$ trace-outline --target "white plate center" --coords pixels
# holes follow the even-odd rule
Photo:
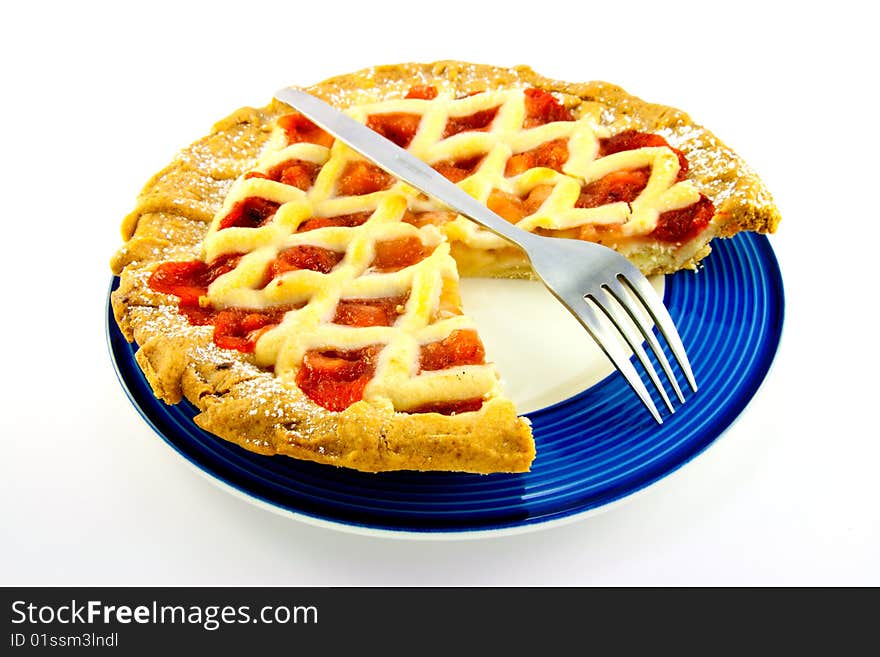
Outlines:
[[[501,377],[502,386],[521,414],[528,413],[564,400],[596,384],[613,371],[613,366],[575,318],[539,282],[501,279],[465,278],[461,280],[461,291],[465,312],[474,318],[487,352],[487,360],[495,363]],[[665,278],[657,276],[649,279],[662,298]]]

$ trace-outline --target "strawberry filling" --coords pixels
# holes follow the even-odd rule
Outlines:
[[[330,411],[342,411],[352,404],[362,399],[365,387],[374,374],[378,354],[381,349],[381,345],[373,345],[362,349],[341,351],[329,350],[313,350],[307,351],[296,377],[296,383],[305,394],[316,403]]]
[[[552,169],[558,172],[562,172],[562,167],[568,159],[569,153],[567,139],[557,139],[543,144],[532,150],[513,155],[507,162],[505,170],[505,176],[514,176],[534,167],[544,167]]]
[[[246,353],[252,353],[260,336],[267,331],[281,322],[285,313],[293,309],[293,306],[282,306],[274,308],[261,310],[239,308],[232,308],[220,310],[215,312],[210,323],[214,323],[214,333],[213,340],[218,347],[237,350]]]
[[[338,193],[343,196],[351,196],[362,195],[384,190],[390,187],[395,180],[392,176],[374,164],[361,160],[356,160],[348,163],[340,176],[337,186]]]
[[[534,188],[523,198],[494,188],[487,199],[487,206],[494,212],[511,223],[515,223],[537,211],[552,190],[552,185],[539,185]]]
[[[399,112],[393,113],[370,115],[367,119],[366,126],[403,148],[409,146],[418,128],[421,119],[420,115]]]
[[[344,253],[309,245],[299,245],[281,251],[267,266],[262,287],[268,285],[272,280],[286,272],[297,270],[311,270],[326,274],[330,272],[344,257]]]
[[[444,139],[463,132],[470,131],[482,131],[487,130],[499,111],[499,106],[476,112],[470,115],[458,117],[450,117],[447,121],[443,134]]]
[[[457,183],[473,174],[479,166],[485,156],[481,154],[474,157],[454,160],[446,160],[435,163],[432,167],[452,182]]]
[[[297,384],[311,400],[332,411],[341,411],[362,398],[365,387],[375,372],[376,360],[381,348],[380,344],[354,350],[312,350],[307,352],[296,378]],[[446,369],[459,365],[486,363],[482,344],[474,330],[457,330],[441,341],[422,346],[420,358],[421,371]],[[434,402],[409,410],[410,413],[435,412],[445,414],[450,414],[480,410],[483,402],[482,398]],[[378,301],[399,303],[400,298]],[[356,303],[362,307],[365,303],[361,300]]]
[[[614,153],[646,147],[666,147],[673,151],[678,157],[680,169],[677,180],[685,180],[689,165],[687,159],[683,152],[671,146],[662,136],[650,133],[639,132],[634,130],[627,130],[608,138],[601,139],[599,143],[599,155],[603,157]]]
[[[650,176],[650,168],[645,167],[634,170],[626,170],[613,172],[584,186],[575,204],[576,208],[593,208],[612,203],[619,202],[630,203],[636,199],[646,186]]]
[[[265,174],[254,171],[246,173],[244,178],[264,178],[299,188],[305,192],[313,185],[320,167],[314,163],[297,159],[293,159],[281,163],[269,169]]]
[[[476,332],[470,329],[452,331],[448,337],[440,341],[423,345],[420,351],[420,371],[433,371],[446,369],[460,365],[485,364],[485,353],[484,348]]]
[[[194,325],[214,325],[214,342],[221,348],[233,349],[247,353],[253,352],[256,342],[264,332],[281,321],[285,313],[296,307],[287,305],[268,309],[248,309],[240,308],[218,309],[200,306],[199,298],[207,294],[209,285],[220,276],[234,269],[240,259],[240,253],[222,256],[209,264],[199,261],[173,262],[163,263],[155,269],[148,280],[149,287],[158,292],[178,296],[178,310]]]
[[[284,131],[286,136],[288,145],[299,143],[311,143],[327,147],[332,145],[334,138],[307,118],[300,114],[292,114],[279,117],[278,124]]]
[[[432,100],[437,97],[438,93],[437,89],[433,86],[425,85],[413,85],[404,98],[414,99]]]
[[[354,227],[359,226],[366,222],[371,215],[371,212],[361,212],[331,217],[312,217],[299,225],[296,232],[305,232],[327,227]]]
[[[403,310],[407,300],[407,296],[372,299],[354,299],[340,300],[337,306],[335,315],[332,323],[357,327],[382,326],[391,326]]]
[[[158,292],[179,297],[181,306],[199,306],[199,297],[206,295],[210,284],[222,275],[231,271],[236,267],[242,254],[228,254],[219,257],[209,264],[199,260],[180,262],[169,262],[160,264],[151,274],[148,280],[149,287]]]
[[[709,225],[715,213],[714,204],[706,196],[701,194],[699,200],[694,204],[678,210],[667,211],[659,216],[657,226],[648,237],[666,242],[679,243],[687,241],[695,237]]]
[[[258,197],[249,197],[235,203],[227,215],[221,219],[218,230],[234,227],[253,228],[262,227],[270,222],[281,204]]]
[[[543,89],[531,88],[525,90],[525,116],[522,128],[531,128],[558,121],[574,121],[571,111],[566,108],[551,94]]]
[[[374,256],[371,266],[374,270],[384,272],[395,271],[412,265],[420,261],[430,253],[431,249],[425,246],[418,237],[410,236],[392,240],[385,240],[375,243]]]
[[[620,201],[630,203],[644,190],[650,176],[650,168],[645,167],[634,170],[614,172],[584,186],[575,207],[589,208]],[[647,237],[669,243],[681,243],[694,238],[708,226],[715,212],[714,204],[702,193],[698,202],[686,207],[660,214],[656,227]],[[687,159],[683,152],[670,146],[662,136],[629,130],[600,141],[600,156],[645,147],[669,147],[678,157],[680,169],[676,179],[680,181],[685,179],[689,166]],[[583,237],[589,237],[593,231],[589,226],[582,230]],[[613,226],[603,228],[605,232],[614,230]]]

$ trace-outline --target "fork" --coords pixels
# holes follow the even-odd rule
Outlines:
[[[686,352],[674,323],[663,303],[648,280],[628,259],[609,248],[592,242],[541,236],[519,228],[499,216],[414,155],[333,107],[299,89],[287,88],[277,91],[275,97],[296,109],[326,131],[394,176],[517,246],[525,253],[534,272],[547,288],[578,320],[620,373],[656,421],[662,425],[663,419],[623,344],[633,353],[671,414],[675,408],[642,343],[648,344],[680,403],[685,403],[685,397],[668,360],[652,328],[656,326],[692,390],[697,392],[697,386]]]

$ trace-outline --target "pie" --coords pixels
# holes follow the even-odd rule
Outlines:
[[[121,333],[137,344],[136,359],[157,397],[172,405],[186,398],[199,410],[194,421],[203,429],[255,453],[281,455],[365,471],[440,470],[482,473],[528,471],[536,452],[529,425],[504,395],[474,323],[460,305],[459,275],[529,277],[528,263],[517,249],[381,170],[277,100],[264,108],[243,108],[216,124],[209,135],[188,147],[148,182],[122,227],[124,244],[111,261],[120,283],[111,298]],[[620,251],[649,275],[692,268],[710,251],[710,240],[744,231],[774,232],[780,217],[765,186],[735,153],[680,111],[642,101],[607,83],[572,84],[547,79],[524,67],[509,69],[455,62],[375,67],[328,80],[307,89],[416,155],[506,219],[527,230],[565,239],[593,240]]]

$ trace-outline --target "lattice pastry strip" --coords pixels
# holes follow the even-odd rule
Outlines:
[[[460,185],[477,199],[487,202],[492,191],[496,189],[522,198],[539,185],[552,185],[555,192],[536,210],[515,223],[531,231],[537,227],[553,230],[564,230],[589,224],[620,224],[624,236],[645,235],[653,230],[661,213],[689,206],[699,200],[699,193],[690,181],[678,181],[679,164],[676,155],[669,148],[645,147],[599,157],[599,139],[609,136],[607,129],[600,128],[596,117],[588,112],[575,121],[556,121],[531,128],[523,128],[525,116],[525,93],[519,89],[479,94],[462,99],[439,97],[433,100],[406,99],[353,108],[350,113],[364,123],[369,115],[422,112],[418,129],[408,149],[429,164],[483,155],[482,163]],[[615,171],[636,169],[650,166],[651,173],[646,187],[632,203],[618,203],[598,208],[575,208],[581,187]],[[569,155],[560,173],[543,167],[532,168],[513,177],[505,176],[505,167],[511,156],[529,151],[549,142],[566,139]],[[508,245],[499,238],[459,216],[454,232],[455,238],[483,249],[502,248]],[[443,139],[443,130],[449,119],[494,110],[499,109],[484,131],[465,131]],[[413,210],[430,211],[444,209],[435,202],[422,198],[413,203]]]
[[[527,471],[536,454],[529,423],[501,390],[472,320],[462,313],[457,275],[528,277],[529,264],[522,252],[378,169],[277,100],[264,108],[245,108],[230,115],[148,181],[133,211],[123,221],[124,244],[111,261],[120,285],[111,295],[115,317],[125,337],[138,343],[137,361],[156,396],[171,404],[187,399],[197,408],[196,425],[258,454],[277,454],[365,471],[422,470],[490,473]],[[543,235],[598,241],[627,257],[647,275],[693,269],[709,253],[711,241],[744,231],[773,232],[780,218],[767,189],[736,153],[678,109],[647,103],[606,82],[574,83],[549,80],[525,68],[505,69],[457,62],[373,67],[322,82],[308,89],[415,154],[510,222]]]
[[[278,124],[254,171],[236,181],[204,240],[205,261],[236,255],[236,265],[211,283],[205,302],[216,308],[286,309],[279,323],[263,331],[255,345],[255,361],[281,377],[295,377],[309,352],[377,349],[375,369],[363,392],[364,399],[389,399],[397,410],[408,410],[443,401],[491,397],[497,393],[497,374],[491,365],[479,363],[421,372],[420,355],[423,346],[444,341],[457,331],[474,330],[471,320],[457,312],[457,269],[444,235],[483,249],[507,247],[505,242],[461,217],[447,219],[440,227],[407,223],[408,213],[444,213],[445,208],[407,185],[384,176],[341,142],[322,139],[289,143],[287,131]],[[540,203],[515,223],[528,230],[564,231],[586,225],[620,224],[625,235],[650,233],[660,213],[690,205],[700,198],[692,183],[679,179],[680,163],[674,151],[664,147],[643,147],[600,156],[600,139],[608,136],[592,113],[529,127],[525,92],[520,88],[456,98],[442,94],[434,99],[406,98],[350,108],[349,114],[365,123],[384,116],[403,121],[412,130],[402,145],[433,166],[468,161],[475,163],[458,184],[477,199],[489,204],[497,192],[521,199],[540,188],[543,192]],[[596,207],[576,207],[583,187],[616,171],[650,168],[648,182],[633,201],[609,203]],[[391,325],[351,326],[334,321],[343,303],[399,299]],[[337,262],[327,271],[296,269],[267,279],[266,273],[279,255],[296,248],[317,248],[336,255]],[[416,239],[424,250],[423,258],[395,271],[377,271],[372,265],[381,241]],[[563,144],[565,156],[555,167],[535,166],[510,173],[510,162],[546,145]],[[348,184],[350,172],[359,168],[368,177],[366,186]],[[258,216],[248,226],[229,219],[250,211]],[[292,163],[297,167],[291,180],[273,175]],[[315,219],[327,219],[326,225],[306,226]],[[340,224],[332,218],[356,218]]]
[[[460,315],[444,317],[440,301],[446,286],[457,284],[456,266],[440,233],[432,226],[417,228],[401,221],[407,207],[405,198],[393,191],[342,199],[331,194],[347,158],[315,158],[311,161],[325,163],[309,192],[261,178],[242,179],[236,184],[205,241],[206,259],[249,249],[233,270],[219,277],[209,287],[208,298],[212,305],[253,308],[292,305],[302,306],[286,313],[281,323],[266,332],[257,343],[255,354],[258,364],[273,367],[277,376],[294,376],[308,350],[355,350],[374,345],[382,345],[374,374],[363,395],[367,399],[385,397],[400,411],[436,402],[461,398],[483,398],[496,392],[497,376],[491,365],[471,365],[418,374],[420,345],[444,340],[455,330],[474,329],[471,319]],[[394,326],[350,327],[332,323],[338,304],[345,299],[380,299],[397,297],[407,299]],[[260,288],[267,266],[284,249],[306,245],[346,254],[328,274],[302,269],[288,272]],[[433,251],[421,261],[395,272],[370,272],[377,242],[414,236]],[[279,204],[273,219],[262,226],[220,228],[223,218],[239,203],[254,196]],[[308,218],[371,211],[371,216],[360,227],[327,227],[297,233],[297,230]],[[265,169],[302,154],[303,148],[289,147],[281,156],[270,152],[261,163]],[[337,144],[333,152],[344,150]]]

